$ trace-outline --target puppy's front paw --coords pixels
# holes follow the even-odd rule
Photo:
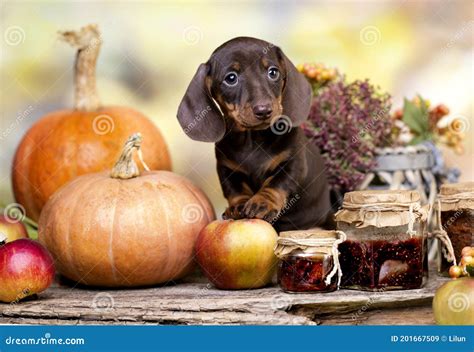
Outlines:
[[[232,219],[236,220],[244,218],[245,216],[243,212],[244,206],[245,206],[245,202],[241,203],[240,203],[232,205],[227,208],[226,209],[222,216],[224,220]]]
[[[241,219],[245,217],[243,211],[243,209],[246,203],[250,198],[250,196],[245,194],[241,195],[235,195],[228,198],[229,207],[227,208],[223,214],[223,219],[227,220],[228,219],[232,219],[236,220]]]
[[[275,203],[268,199],[262,196],[257,194],[248,200],[243,209],[243,212],[246,218],[255,218],[262,219],[271,223],[277,216],[280,211],[280,209]]]

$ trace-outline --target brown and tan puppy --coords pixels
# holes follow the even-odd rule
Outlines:
[[[318,149],[308,141],[299,125],[307,118],[311,103],[311,86],[278,47],[264,41],[247,37],[238,37],[223,44],[214,51],[207,63],[200,65],[188,88],[178,109],[178,119],[185,133],[194,140],[216,143],[217,169],[224,195],[230,203],[224,214],[224,218],[260,218],[272,223],[278,231],[304,229],[316,226],[330,227],[332,213],[330,204],[329,189],[324,170],[324,165]]]

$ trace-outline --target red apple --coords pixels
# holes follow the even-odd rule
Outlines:
[[[6,242],[10,242],[22,238],[28,238],[28,234],[25,225],[20,221],[9,217],[4,215],[5,214],[0,214],[0,234],[4,234],[7,238]]]
[[[474,278],[469,277],[465,277],[454,280],[448,282],[443,285],[437,290],[433,300],[433,309],[436,323],[440,325],[474,325]]]
[[[50,254],[42,245],[35,241],[28,239],[20,239],[9,243],[0,242],[0,301],[9,303],[18,301],[28,296],[39,293],[47,289],[53,281],[55,273],[53,260]]]
[[[269,223],[258,219],[243,219],[241,220],[217,220],[207,225],[199,234],[196,245],[196,257],[198,262],[207,278],[219,289],[243,289],[263,287],[271,282],[277,261],[274,251],[277,239],[277,233]]]

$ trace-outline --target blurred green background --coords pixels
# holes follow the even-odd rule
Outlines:
[[[49,1],[2,1],[0,7],[1,36],[0,77],[0,166],[0,200],[4,203],[11,202],[10,166],[15,149],[25,131],[46,112],[72,106],[74,49],[57,39],[57,31],[78,28],[88,23],[98,23],[102,32],[103,42],[97,70],[99,91],[102,102],[107,105],[128,105],[145,113],[159,126],[170,148],[174,171],[188,177],[206,191],[220,215],[225,205],[216,174],[213,145],[189,140],[180,128],[175,116],[178,104],[199,63],[206,61],[214,48],[230,38],[243,35],[261,38],[280,46],[295,64],[311,61],[322,62],[347,74],[349,79],[368,78],[393,95],[394,107],[400,107],[404,96],[412,97],[419,92],[433,104],[444,103],[451,109],[451,116],[462,116],[471,122],[466,131],[465,154],[457,155],[447,149],[445,154],[448,165],[460,167],[462,173],[461,180],[473,180],[473,91],[474,73],[473,64],[474,6],[472,1],[266,1],[170,1],[102,1],[57,2]]]

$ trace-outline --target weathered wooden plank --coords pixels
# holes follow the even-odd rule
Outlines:
[[[390,318],[390,312],[396,316],[396,309],[409,315],[413,310],[404,310],[403,307],[426,307],[430,305],[436,288],[446,280],[433,274],[425,287],[418,290],[371,292],[341,290],[328,294],[292,294],[284,293],[276,286],[255,290],[223,291],[214,288],[203,280],[192,279],[175,285],[151,288],[124,290],[102,290],[77,287],[58,283],[37,298],[16,304],[0,304],[0,324],[24,323],[81,324],[90,323],[119,324],[295,324],[299,325],[337,323],[342,324],[362,324]],[[432,322],[432,318],[424,315],[418,322]]]
[[[280,320],[274,318],[270,315],[271,322],[266,324],[293,325],[397,325],[423,325],[434,324],[434,322],[431,305],[424,307],[413,307],[401,309],[380,309],[368,311],[361,315],[355,316],[351,313],[324,315],[316,317],[315,321],[303,319],[298,320],[289,315],[288,319]],[[8,318],[2,318],[2,324],[53,325],[123,325],[124,321],[81,320],[47,319],[42,319],[15,317]],[[253,317],[243,314],[238,314],[238,321],[233,324],[263,324],[264,320],[260,319],[257,321]],[[207,314],[206,320],[211,322],[206,324],[231,324],[230,320],[221,321],[219,317],[212,314]],[[127,321],[126,325],[155,325],[160,322],[146,321]],[[186,323],[191,324],[199,319],[194,318]],[[177,324],[174,321],[169,323]],[[198,324],[203,324],[203,322],[198,322]]]
[[[431,303],[430,305],[419,307],[415,307],[395,309],[381,309],[369,310],[361,314],[357,315],[353,313],[339,315],[328,315],[319,317],[315,320],[318,324],[327,325],[428,325],[435,324],[431,306]]]

